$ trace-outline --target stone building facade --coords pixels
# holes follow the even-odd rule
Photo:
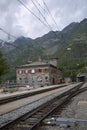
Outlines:
[[[59,84],[57,83],[61,80],[59,79],[62,79],[62,75],[61,71],[57,69],[57,68],[54,64],[43,62],[32,62],[34,63],[24,65],[17,67],[16,71],[17,81],[18,84],[28,84],[30,86],[41,86],[50,85]]]

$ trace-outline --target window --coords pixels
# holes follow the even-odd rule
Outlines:
[[[45,82],[48,82],[49,80],[48,76],[45,77]]]
[[[24,79],[26,84],[27,83],[29,82],[29,81],[27,77]]]
[[[42,72],[42,69],[39,69],[39,72]]]
[[[31,73],[31,70],[28,70],[28,73]]]
[[[22,74],[22,70],[19,70],[19,74]]]
[[[26,75],[28,72],[28,70],[25,70]]]
[[[32,83],[36,82],[35,81],[35,78],[33,76],[32,78]]]
[[[49,68],[48,70],[46,67],[45,72],[49,72]]]
[[[35,73],[35,69],[32,69],[31,72],[32,74]]]

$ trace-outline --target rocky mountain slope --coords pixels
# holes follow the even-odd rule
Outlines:
[[[69,25],[66,27],[61,31],[52,31],[46,34],[41,37],[39,37],[35,39],[27,38],[22,36],[17,39],[13,42],[2,42],[4,41],[0,40],[0,50],[2,50],[5,57],[7,57],[10,63],[14,65],[14,66],[19,65],[28,61],[29,60],[37,60],[40,55],[42,58],[46,58],[47,55],[51,56],[62,57],[64,59],[66,59],[67,51],[66,51],[68,47],[72,47],[71,48],[72,57],[78,58],[85,57],[87,56],[87,19],[85,19],[80,22],[81,23],[76,23],[74,22]]]

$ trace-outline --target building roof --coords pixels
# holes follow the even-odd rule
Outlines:
[[[77,74],[77,77],[83,77],[87,76],[87,74],[85,73],[83,73],[79,74],[81,73]]]
[[[31,66],[42,65],[46,65],[48,63],[44,62],[36,61],[38,62],[33,62],[29,64],[21,65],[24,66]]]
[[[53,65],[49,63],[40,61],[36,61],[38,62],[33,62],[29,64],[22,65],[16,68],[25,68],[32,67],[36,67],[41,66],[39,67],[44,66],[51,66],[55,68],[58,68]]]

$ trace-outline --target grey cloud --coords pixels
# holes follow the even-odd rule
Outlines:
[[[59,28],[63,28],[67,25],[72,22],[77,21],[77,22],[82,20],[83,18],[87,17],[87,0],[72,0],[74,1],[70,0],[65,1],[67,0],[58,0],[58,1],[56,0],[56,2],[52,1],[53,2],[49,1],[50,2],[49,6],[52,12],[52,15],[53,13],[55,17],[58,24]]]
[[[18,36],[22,35],[27,36],[34,38],[40,36],[49,31],[51,30],[49,29],[48,29],[38,20],[22,6],[18,1],[19,0],[0,0],[0,27],[2,27],[2,28],[10,33],[14,34],[14,35]],[[84,18],[87,17],[87,0],[54,0],[44,0],[52,14],[57,24],[59,29],[63,29],[64,27],[70,23],[75,21],[76,22],[80,21]],[[31,2],[31,0],[20,0],[22,1],[39,17],[42,21],[43,19],[37,10]],[[46,11],[45,16],[49,24],[52,26],[53,30],[57,30],[56,26],[52,20],[50,16]],[[2,37],[3,33],[0,32],[0,38]],[[42,4],[43,7],[43,5],[41,2],[41,0],[37,0]],[[41,10],[43,13],[44,16],[44,11]],[[35,0],[33,1],[37,2]],[[5,36],[6,38],[6,35]]]

